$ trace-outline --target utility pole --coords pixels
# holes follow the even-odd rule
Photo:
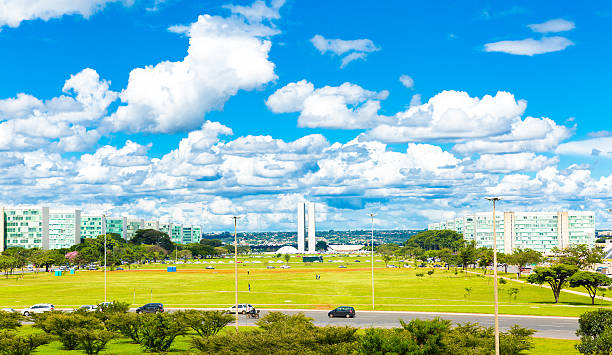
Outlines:
[[[233,216],[234,223],[235,229],[234,235],[235,239],[234,241],[235,257],[234,263],[235,269],[235,321],[236,333],[238,333],[238,281],[237,258],[237,248],[238,244],[237,239],[237,220],[241,218],[237,216]]]
[[[485,198],[493,203],[493,260],[494,282],[494,312],[495,334],[495,354],[498,355],[500,354],[499,329],[499,323],[498,300],[498,291],[497,268],[497,252],[496,229],[496,218],[495,211],[496,201],[500,201],[502,198],[494,197]]]
[[[367,215],[371,217],[371,282],[372,304],[372,310],[376,309],[375,308],[375,301],[374,280],[374,249],[373,245],[374,241],[374,218],[377,214],[369,213],[371,214]]]
[[[104,302],[107,302],[107,243],[106,222],[105,217],[106,219],[106,214],[103,214],[101,223],[102,225],[102,232],[104,235]]]

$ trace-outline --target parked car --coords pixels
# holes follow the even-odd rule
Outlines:
[[[288,265],[281,265],[280,268],[285,269],[289,269],[292,267]]]
[[[136,313],[140,314],[141,313],[159,313],[164,312],[163,304],[159,303],[148,303],[136,309]]]
[[[339,265],[338,268],[348,268],[344,265]]]
[[[251,312],[254,308],[252,305],[248,304],[238,304],[238,313],[242,314],[246,314],[247,312]],[[236,305],[229,307],[226,310],[227,313],[234,314],[236,311]]]
[[[356,260],[358,259],[354,260],[354,262],[360,262],[360,260]]]
[[[212,269],[215,269],[213,266],[210,265],[206,266],[205,270],[206,269],[210,269],[208,270]]]
[[[388,267],[386,268],[397,268],[397,266],[395,265],[390,264],[386,266]]]
[[[42,313],[54,310],[54,306],[51,304],[36,304],[32,306],[23,310],[22,313],[24,316],[28,316],[31,314],[38,313]]]
[[[275,269],[275,267],[273,266],[268,266],[265,268],[270,269]]]
[[[0,311],[6,312],[9,313],[17,313],[18,311],[12,308],[2,308],[4,309],[0,309]]]
[[[341,306],[327,313],[329,318],[337,317],[354,318],[355,316],[355,310],[353,307],[347,306]]]
[[[98,306],[94,305],[83,305],[79,307],[78,310],[83,310],[89,312],[93,312],[97,310],[98,308]]]

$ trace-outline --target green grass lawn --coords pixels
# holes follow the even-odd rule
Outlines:
[[[579,354],[579,352],[575,349],[574,345],[580,342],[577,340],[550,339],[546,338],[534,338],[534,348],[527,352],[527,354],[542,355],[557,355],[561,354],[566,355]]]
[[[368,257],[325,257],[326,262],[305,265],[293,257],[288,270],[279,269],[280,263],[270,263],[281,259],[259,258],[249,259],[261,263],[239,263],[239,302],[247,302],[261,308],[292,308],[329,309],[338,305],[352,305],[358,309],[371,309],[371,272]],[[152,301],[161,302],[167,307],[226,307],[234,302],[234,266],[225,259],[222,265],[215,259],[215,270],[204,270],[206,264],[179,264],[175,274],[164,271],[168,264],[152,264],[124,271],[109,271],[107,275],[108,299],[124,301],[136,306]],[[492,279],[478,275],[437,269],[430,277],[423,268],[385,268],[381,262],[375,264],[376,310],[388,310],[493,313]],[[45,273],[29,274],[21,278],[12,277],[0,279],[0,307],[24,308],[35,303],[52,303],[59,308],[99,303],[104,300],[104,273],[100,271],[77,271],[75,275],[54,276]],[[546,288],[509,282],[500,286],[500,313],[538,315],[577,316],[586,311],[601,307],[610,307],[607,301],[595,307],[590,307],[590,298],[577,295],[562,294],[560,304],[553,304],[552,292]],[[506,292],[511,286],[520,289],[516,299],[510,300]],[[338,269],[339,263],[331,263],[327,260],[342,260],[347,269]],[[266,265],[274,265],[276,269],[266,269]],[[315,280],[315,274],[321,274],[321,280]],[[417,277],[416,273],[425,273],[424,277]]]

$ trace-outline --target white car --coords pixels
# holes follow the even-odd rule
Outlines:
[[[17,313],[18,311],[12,308],[2,308],[4,309],[0,309],[0,311],[6,312],[9,313]]]
[[[98,306],[94,305],[83,305],[79,307],[79,310],[82,309],[88,312],[93,312],[97,310],[98,308]]]
[[[238,304],[238,313],[243,314],[247,314],[245,313],[249,312],[255,308],[252,305],[248,304]],[[226,309],[226,312],[232,314],[236,313],[236,307],[235,305]]]
[[[22,313],[24,316],[28,316],[31,314],[38,313],[42,313],[54,310],[54,306],[51,304],[36,304],[32,306],[23,310]]]
[[[285,269],[289,269],[292,267],[288,265],[281,265],[280,268]]]

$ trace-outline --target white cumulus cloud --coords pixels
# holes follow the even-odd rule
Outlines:
[[[359,86],[351,83],[345,83],[337,87],[327,86],[314,90],[314,85],[304,80],[298,82],[289,84],[278,90],[267,99],[266,104],[270,110],[276,113],[300,112],[297,124],[301,127],[316,127],[346,129],[353,129],[366,128],[375,124],[381,117],[377,114],[380,107],[380,100],[384,100],[388,95],[387,91],[377,92],[366,90]]]
[[[402,84],[407,88],[412,88],[414,85],[414,79],[409,76],[405,74],[402,74],[399,79]]]
[[[128,6],[132,4],[134,0],[0,0],[0,26],[18,27],[22,21],[37,19],[41,19],[46,21],[53,18],[59,18],[65,15],[79,14],[86,18],[103,9],[107,3],[122,2]]]
[[[575,28],[575,23],[561,18],[556,18],[558,19],[553,19],[542,23],[536,24],[531,24],[527,26],[531,29],[536,32],[543,33],[554,33],[567,31],[571,30]]]
[[[505,173],[521,171],[538,171],[548,166],[554,165],[558,163],[559,159],[555,157],[550,158],[532,153],[517,153],[515,154],[485,154],[481,155],[474,165],[474,169],[483,172],[490,172]]]
[[[516,55],[525,55],[530,56],[547,53],[561,51],[574,44],[572,41],[564,37],[556,36],[551,37],[545,37],[538,39],[529,38],[521,40],[509,40],[490,43],[485,44],[485,52],[501,52]]]
[[[612,158],[612,137],[598,137],[596,138],[567,142],[559,145],[555,151],[558,154],[588,156],[598,156]]]
[[[274,72],[275,65],[267,59],[272,43],[266,38],[278,31],[261,24],[249,24],[239,17],[224,18],[216,16],[204,15],[199,17],[198,21],[185,28],[174,28],[175,31],[184,31],[189,37],[189,47],[187,56],[181,61],[174,62],[166,61],[153,66],[134,69],[130,74],[127,88],[120,93],[123,104],[107,120],[107,124],[116,131],[168,133],[186,131],[199,127],[203,123],[206,112],[221,109],[226,101],[240,90],[253,90],[277,78]]]
[[[372,40],[368,39],[347,40],[337,39],[328,39],[317,33],[310,41],[322,54],[324,54],[329,51],[339,56],[343,56],[341,64],[341,68],[345,67],[349,63],[357,59],[365,59],[368,53],[378,51],[381,49],[375,45]]]

